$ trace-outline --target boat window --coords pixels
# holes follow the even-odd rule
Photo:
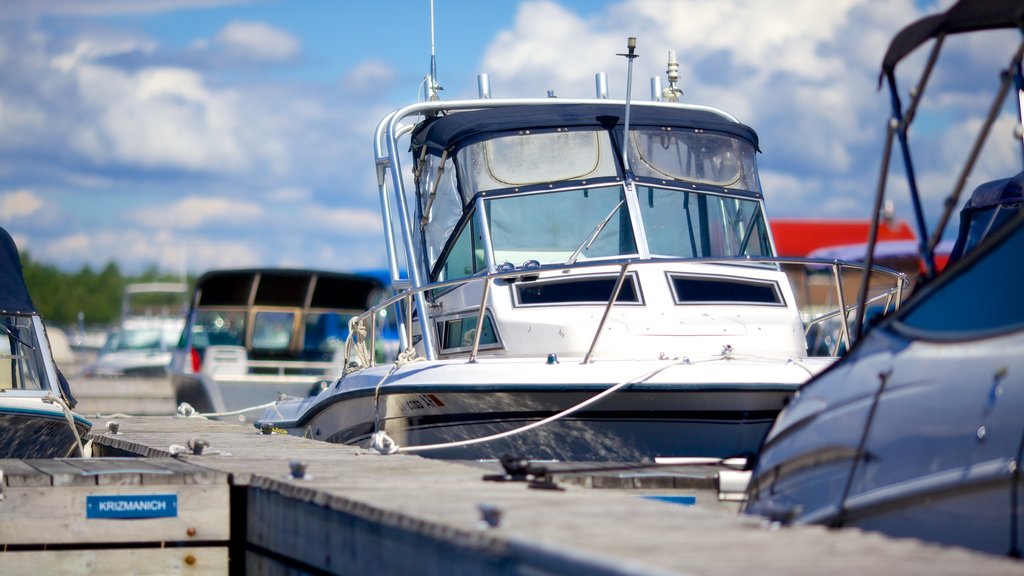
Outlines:
[[[191,331],[192,347],[201,350],[209,346],[245,346],[245,311],[199,310],[195,315]],[[182,340],[178,346],[184,348],[185,344]]]
[[[486,267],[482,239],[476,232],[476,226],[472,219],[462,229],[445,259],[444,263],[437,273],[436,281],[453,280],[470,276],[476,272],[482,270]]]
[[[295,312],[275,311],[259,311],[254,314],[253,322],[252,345],[253,349],[268,351],[287,351],[290,347],[295,318]]]
[[[39,390],[44,389],[43,376],[45,372],[31,317],[12,315],[8,316],[0,316],[0,389]]]
[[[576,257],[580,260],[636,254],[637,250],[622,186],[605,186],[537,194],[510,196],[487,200],[486,205],[495,261],[499,264],[505,262],[520,265],[529,260],[535,260],[542,264],[564,263],[580,249]]]
[[[670,274],[669,277],[675,302],[679,304],[743,304],[766,305],[785,305],[777,282],[699,275],[682,275]]]
[[[481,191],[527,186],[540,183],[616,176],[617,170],[611,140],[605,130],[576,130],[556,129],[548,132],[524,131],[487,140],[469,145],[458,153],[459,163],[465,189],[464,203]]]
[[[528,306],[576,304],[605,304],[609,301],[618,278],[618,275],[592,276],[551,281],[537,281],[515,283],[516,305],[521,306]],[[641,303],[635,274],[627,274],[616,300],[617,303]]]
[[[475,335],[478,316],[474,315],[460,318],[450,319],[436,323],[442,346],[442,352],[454,352],[471,351]],[[490,313],[485,313],[480,340],[479,349],[483,349],[499,347],[497,336],[495,332]]]
[[[321,356],[326,360],[332,358],[335,351],[343,348],[349,332],[348,323],[354,314],[334,312],[315,312],[307,314],[304,331],[303,350],[306,356]],[[378,323],[378,330],[382,329]]]
[[[929,293],[901,314],[896,325],[897,329],[908,328],[929,337],[952,339],[975,335],[979,337],[1014,329],[1019,330],[1024,324],[1024,298],[1020,297],[1024,282],[1024,269],[1020,265],[1020,254],[1024,253],[1024,220],[1017,219],[1010,235],[966,268],[959,269],[952,277],[939,276]]]
[[[755,160],[756,149],[750,142],[736,137],[694,129],[667,128],[638,128],[630,131],[630,165],[636,176],[685,181],[751,191],[759,191]]]
[[[424,238],[430,265],[432,267],[440,256],[444,246],[457,225],[463,213],[464,203],[460,198],[457,188],[456,172],[453,161],[449,157],[445,162],[443,171],[438,180],[438,173],[440,165],[440,157],[427,155],[422,162],[419,180],[416,185],[420,202],[420,212],[428,218],[420,231]]]
[[[758,201],[692,191],[674,190],[638,185],[637,190],[641,213],[652,256],[677,257],[699,257],[772,256],[761,205]]]

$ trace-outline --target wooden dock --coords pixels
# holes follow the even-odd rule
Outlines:
[[[593,574],[712,575],[891,574],[1024,574],[1024,562],[850,529],[832,530],[820,527],[772,527],[758,519],[738,515],[734,504],[718,502],[705,469],[598,471],[553,475],[559,490],[530,489],[525,483],[484,481],[482,476],[499,470],[496,464],[442,462],[409,455],[381,456],[358,449],[282,435],[267,435],[230,423],[175,417],[119,418],[117,434],[105,432],[99,422],[92,439],[96,460],[0,461],[4,474],[0,563],[6,573],[73,574],[118,572],[117,566],[132,566],[127,572],[138,574]],[[83,500],[90,496],[176,493],[180,514],[174,518],[120,520],[88,518]],[[42,516],[50,527],[40,534],[23,528]],[[653,495],[697,502],[692,507],[650,499]],[[290,463],[305,465],[304,477],[294,477]],[[208,442],[201,455],[194,455],[185,447]],[[49,538],[59,549],[41,546]]]

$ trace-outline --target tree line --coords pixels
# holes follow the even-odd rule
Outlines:
[[[177,275],[159,271],[155,264],[139,275],[124,275],[115,262],[109,262],[98,272],[86,265],[76,272],[65,272],[53,265],[36,261],[25,251],[20,253],[25,280],[35,307],[48,323],[60,326],[78,325],[80,313],[86,325],[110,325],[120,322],[122,300],[125,288],[129,284],[148,282],[182,282]],[[194,284],[192,277],[187,280],[190,286]]]

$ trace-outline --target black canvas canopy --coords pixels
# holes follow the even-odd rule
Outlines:
[[[298,269],[246,269],[242,270],[217,270],[208,272],[197,280],[193,306],[279,306],[363,310],[369,306],[371,296],[383,287],[383,283],[373,277],[346,273]]]
[[[607,129],[624,123],[625,110],[622,104],[594,104],[560,103],[556,101],[551,104],[510,106],[459,112],[431,118],[420,123],[413,132],[411,144],[414,151],[425,145],[431,150],[442,150],[484,134],[505,132],[510,130],[579,127],[603,127]],[[648,106],[638,103],[630,108],[630,127],[664,127],[698,129],[727,133],[747,140],[758,148],[758,137],[754,130],[745,125],[731,121],[709,110],[662,106]]]
[[[5,312],[34,313],[35,309],[30,297],[24,278],[18,250],[10,234],[4,229],[0,227],[0,311]]]
[[[899,32],[891,42],[883,60],[882,71],[883,75],[889,75],[903,58],[927,41],[944,35],[1004,28],[1016,28],[1024,30],[1024,3],[1020,0],[960,0],[944,13],[926,17],[911,24]]]

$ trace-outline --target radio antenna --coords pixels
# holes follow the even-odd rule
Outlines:
[[[628,61],[624,127],[622,143],[622,160],[625,168],[627,181],[632,181],[632,172],[629,166],[627,151],[629,133],[632,77],[633,69],[633,60],[639,56],[635,53],[636,45],[636,37],[629,37],[627,41],[627,53],[618,55],[626,57]]]
[[[438,84],[437,78],[435,44],[434,19],[434,1],[430,0],[430,71],[427,83],[427,98],[432,101],[439,100],[439,91],[444,89]]]

